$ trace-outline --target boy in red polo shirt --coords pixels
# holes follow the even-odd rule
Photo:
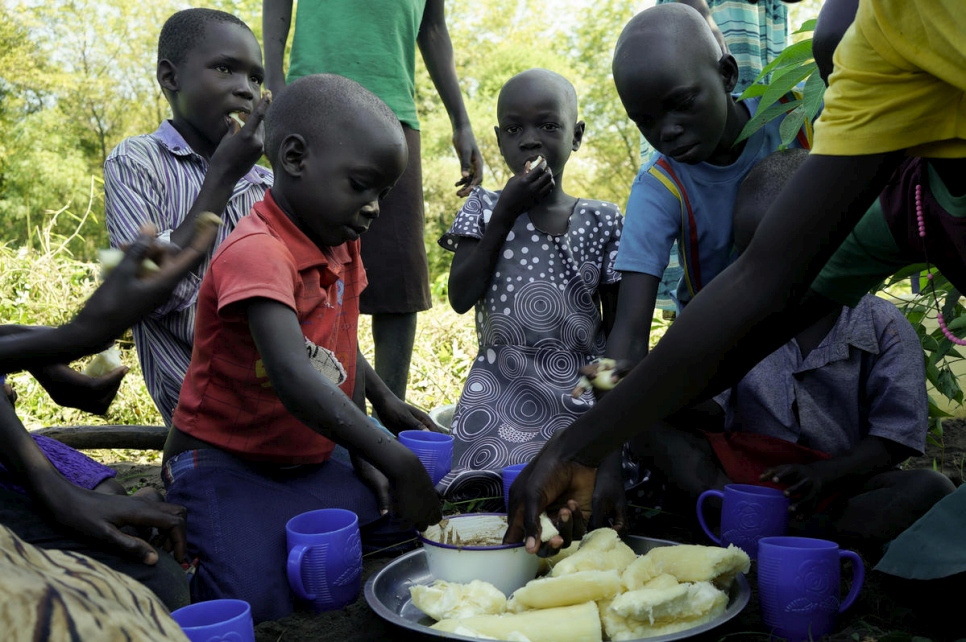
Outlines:
[[[391,429],[421,428],[429,419],[394,396],[366,363],[357,347],[358,296],[367,283],[359,252],[359,237],[379,213],[379,203],[405,169],[407,149],[397,118],[382,101],[353,81],[333,75],[303,77],[283,91],[266,116],[266,148],[276,176],[275,186],[220,246],[204,278],[199,295],[194,349],[165,451],[163,473],[169,499],[184,504],[189,510],[188,550],[201,561],[191,589],[193,601],[232,597],[249,601],[256,622],[283,617],[294,607],[286,576],[285,522],[301,512],[333,506],[356,511],[364,536],[385,526],[390,487],[400,516],[420,529],[441,519],[439,499],[424,468],[411,452],[373,424],[363,412],[365,396]],[[355,469],[329,458],[337,441],[350,449]]]

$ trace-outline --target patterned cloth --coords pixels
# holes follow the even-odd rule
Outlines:
[[[593,403],[592,393],[573,400],[570,394],[579,379],[578,369],[604,353],[605,339],[601,326],[599,287],[621,279],[613,267],[624,220],[617,206],[611,203],[580,199],[573,210],[567,232],[555,237],[536,228],[526,213],[519,216],[508,234],[485,296],[474,307],[479,351],[472,366],[453,417],[452,429],[455,437],[453,469],[437,486],[451,499],[501,496],[500,470],[507,465],[528,462],[556,430],[567,426]],[[458,214],[450,230],[438,241],[442,247],[455,252],[461,237],[481,239],[500,193],[476,188]]]
[[[105,161],[104,176],[107,227],[112,247],[119,247],[135,240],[142,223],[153,223],[160,232],[160,239],[167,242],[171,233],[184,219],[199,194],[208,166],[208,160],[194,152],[169,121],[164,121],[155,133],[131,137],[121,142]],[[273,183],[271,171],[256,165],[236,185],[222,216],[224,224],[220,229],[216,243],[196,273],[184,278],[166,303],[133,327],[134,341],[148,390],[167,426],[171,426],[171,419],[190,360],[194,333],[196,300],[202,277],[215,250]]]
[[[0,526],[0,629],[6,642],[57,642],[69,640],[134,640],[146,642],[174,642],[187,640],[162,603],[147,587],[87,556],[71,551],[43,550],[23,541],[5,526]]]

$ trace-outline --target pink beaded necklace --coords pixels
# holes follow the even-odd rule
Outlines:
[[[936,293],[931,268],[925,248],[925,241],[923,240],[923,251],[925,258],[927,270],[926,278],[929,281],[934,301],[937,311],[937,316],[938,324],[945,337],[955,345],[966,346],[966,340],[956,337],[948,328],[940,307]],[[918,224],[919,237],[925,240],[926,234],[922,202],[922,184],[916,185],[916,213]]]

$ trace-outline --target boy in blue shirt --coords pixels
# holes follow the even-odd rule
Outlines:
[[[616,47],[613,64],[615,83],[627,113],[660,156],[642,169],[632,186],[616,268],[623,273],[617,316],[606,356],[636,363],[647,354],[649,329],[660,281],[669,260],[672,244],[678,237],[681,264],[686,270],[677,291],[677,305],[682,308],[699,290],[733,261],[732,209],[738,186],[757,161],[775,151],[780,143],[778,118],[741,143],[734,142],[758,106],[757,98],[738,103],[732,93],[738,80],[738,67],[731,54],[723,54],[709,26],[697,11],[683,4],[667,4],[645,10],[633,18],[624,29]]]

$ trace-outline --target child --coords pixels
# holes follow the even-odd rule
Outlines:
[[[966,192],[962,159],[966,156],[966,134],[957,108],[966,93],[966,61],[958,44],[966,27],[966,15],[954,0],[862,0],[854,22],[835,51],[835,65],[822,114],[815,128],[816,147],[770,208],[747,251],[683,313],[650,356],[592,411],[580,419],[523,473],[515,486],[526,487],[526,505],[507,533],[508,542],[527,537],[529,550],[536,550],[540,532],[537,517],[542,508],[574,494],[592,480],[585,467],[592,466],[625,439],[735,377],[813,320],[794,305],[828,258],[876,200],[892,176],[891,194],[884,194],[897,232],[890,237],[909,263],[926,254],[960,288],[966,288],[965,272],[949,269],[965,263],[961,232],[944,209]],[[878,251],[842,261],[855,274],[889,270],[889,262],[876,260]],[[902,153],[930,158],[909,160],[893,175],[902,162]],[[924,236],[920,236],[917,210],[922,210]],[[847,284],[849,274],[842,273],[837,282]],[[620,418],[633,413],[633,424]]]
[[[302,512],[329,507],[347,508],[357,513],[365,544],[371,533],[386,529],[389,487],[380,470],[390,479],[399,514],[421,530],[441,519],[438,497],[423,466],[409,450],[373,424],[363,412],[365,394],[386,425],[395,430],[420,426],[412,409],[393,396],[364,360],[357,347],[358,295],[367,282],[359,254],[359,237],[380,213],[379,204],[405,168],[407,149],[398,120],[385,104],[355,82],[332,74],[300,78],[281,92],[266,117],[266,149],[275,171],[275,185],[216,252],[200,289],[194,350],[164,454],[163,477],[170,498],[189,509],[188,548],[201,561],[191,587],[193,600],[233,597],[249,601],[255,621],[278,619],[294,609],[286,575],[285,523]],[[337,441],[353,452],[356,471],[330,457]]]
[[[644,10],[626,25],[615,50],[613,66],[615,83],[628,115],[660,154],[654,164],[643,168],[633,183],[627,206],[627,225],[616,265],[623,275],[619,311],[607,349],[607,356],[637,364],[647,352],[649,331],[658,289],[676,237],[685,274],[677,286],[676,300],[680,308],[732,261],[732,206],[739,183],[756,162],[779,147],[781,118],[774,120],[739,145],[733,142],[757,108],[758,98],[737,103],[732,92],[738,77],[736,63],[730,54],[722,55],[706,21],[691,7],[681,4],[666,4]]]
[[[404,400],[417,326],[417,313],[432,307],[424,231],[424,204],[420,148],[421,134],[416,102],[416,52],[417,48],[452,125],[452,139],[461,167],[458,195],[464,197],[482,181],[484,163],[476,143],[457,77],[453,46],[446,23],[445,0],[368,0],[364,2],[320,0],[297,3],[288,80],[315,73],[332,73],[354,79],[387,103],[400,119],[410,152],[406,170],[387,199],[380,206],[385,215],[374,221],[361,247],[369,283],[360,300],[361,313],[371,315],[375,370],[395,395]],[[285,84],[283,62],[292,16],[292,0],[263,0],[263,26],[268,88],[277,93]]]
[[[14,411],[12,395],[0,394],[0,461],[14,482],[28,494],[0,487],[0,522],[23,540],[45,549],[61,549],[93,558],[147,585],[171,610],[187,604],[188,592],[183,569],[170,555],[164,555],[143,540],[128,533],[127,527],[156,527],[164,534],[180,559],[184,553],[184,508],[174,505],[148,501],[144,498],[96,492],[75,483],[77,461],[91,461],[79,452],[65,449],[56,467],[29,435]],[[198,265],[214,239],[216,230],[210,227],[192,240],[191,245],[174,257],[170,247],[154,246],[154,228],[140,235],[123,260],[93,294],[78,315],[67,325],[53,328],[12,328],[6,325],[0,341],[0,370],[11,372],[69,362],[99,349],[168,297],[181,278]],[[134,276],[144,256],[150,255],[161,268],[161,272],[141,280]],[[88,480],[90,487],[103,477],[96,474]]]
[[[571,153],[579,149],[586,124],[577,119],[577,97],[573,86],[560,75],[543,69],[531,69],[514,76],[501,89],[497,107],[498,125],[494,128],[501,153],[514,175],[499,193],[476,187],[439,245],[455,253],[449,279],[449,299],[454,309],[462,314],[475,304],[479,352],[469,374],[453,417],[454,469],[438,486],[450,500],[501,496],[501,468],[529,461],[556,429],[567,426],[594,401],[589,392],[577,399],[570,398],[582,367],[603,353],[607,329],[612,325],[619,275],[613,268],[623,220],[616,204],[577,198],[563,192],[563,172]]]
[[[772,483],[786,489],[796,519],[792,525],[794,532],[831,539],[878,556],[883,546],[955,488],[946,476],[931,470],[900,470],[896,467],[909,456],[923,453],[928,422],[928,402],[921,346],[913,328],[892,303],[866,294],[853,309],[827,302],[828,312],[754,367],[737,385],[714,400],[720,405],[718,423],[725,432],[688,433],[660,422],[632,442],[657,469],[669,474],[670,480],[687,498],[683,507],[669,510],[691,515],[697,495],[710,487],[723,487],[726,483]],[[789,150],[771,155],[758,164],[741,185],[735,207],[735,247],[740,253],[748,245],[764,212],[808,154],[802,150]]]
[[[261,124],[269,99],[259,99],[264,74],[258,42],[246,24],[231,14],[208,9],[187,9],[173,14],[163,25],[158,44],[157,80],[172,109],[172,119],[163,122],[156,132],[126,139],[112,151],[104,165],[106,220],[111,243],[115,248],[130,242],[146,221],[160,229],[159,240],[182,246],[200,212],[211,211],[220,214],[224,222],[215,247],[222,241],[272,184],[271,172],[254,164],[262,155],[263,128]],[[209,260],[177,287],[172,297],[132,329],[146,385],[166,425],[171,426],[171,418],[190,359],[195,325],[195,305],[201,280]],[[240,129],[229,115],[235,113],[248,114],[247,123]]]

